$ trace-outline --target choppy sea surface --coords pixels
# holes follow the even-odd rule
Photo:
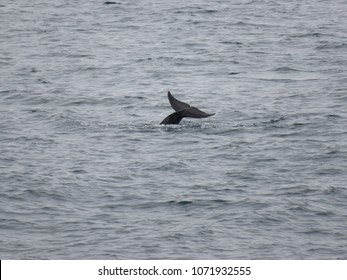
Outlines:
[[[107,5],[102,1],[1,0],[0,9],[0,259],[347,259],[347,1],[257,1],[247,0],[221,1],[117,0],[115,4]],[[178,125],[158,125],[172,111],[167,98],[168,89],[177,98],[215,115],[205,119],[185,119]]]

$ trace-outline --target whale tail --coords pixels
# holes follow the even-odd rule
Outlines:
[[[205,118],[214,115],[214,112],[213,114],[209,114],[198,109],[198,108],[190,106],[189,104],[183,102],[178,100],[179,99],[174,98],[170,92],[168,92],[168,98],[171,105],[175,112],[166,117],[160,124],[179,124],[179,123],[184,117],[197,118]]]

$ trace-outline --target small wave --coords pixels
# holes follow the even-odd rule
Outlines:
[[[16,137],[4,138],[3,140],[6,142],[26,143],[30,143],[34,145],[45,145],[57,143],[52,139],[48,139],[35,136],[19,136],[21,137]]]
[[[166,202],[169,204],[182,205],[187,205],[192,204],[195,202],[186,200],[178,201],[176,201],[172,200],[174,201],[170,201]]]
[[[9,95],[5,96],[4,100],[8,101],[19,100],[23,101],[28,104],[32,105],[36,105],[47,104],[54,102],[54,97],[50,96],[47,94],[43,94],[31,95],[24,93],[26,92],[19,93],[15,93],[18,91],[12,91],[11,94],[7,94]]]
[[[12,96],[17,94],[17,90],[0,90],[0,95],[2,98],[3,96],[5,100],[8,99],[9,99],[9,100],[13,98]],[[21,95],[20,96],[21,98]]]
[[[163,164],[159,166],[150,166],[144,169],[147,171],[154,170],[172,171],[176,171],[175,172],[181,171],[181,172],[187,169],[188,165],[182,162],[170,162]]]
[[[252,22],[239,21],[234,24],[237,26],[241,26],[241,27],[245,26],[249,27],[248,26],[252,27],[261,28],[274,28],[279,26],[275,25],[267,24],[262,23]]]
[[[231,201],[230,201],[222,199],[204,199],[190,200],[186,200],[182,199],[184,200],[174,200],[155,202],[156,201],[151,202],[147,202],[138,204],[137,207],[142,208],[150,208],[165,207],[165,208],[169,206],[170,207],[174,206],[183,207],[193,206],[196,207],[207,207],[212,206],[214,207],[219,205],[223,205],[228,204],[233,202]]]
[[[52,83],[42,78],[40,78],[36,80],[39,81],[37,82],[44,84],[50,84]]]
[[[116,125],[116,128],[123,132],[157,132],[161,130],[161,126],[158,124],[151,122],[149,123],[140,123],[124,124],[120,124]]]
[[[139,99],[140,100],[145,99],[145,97],[141,95],[134,96],[132,95],[125,95],[124,98],[127,99]]]
[[[70,113],[53,114],[50,118],[57,128],[66,130],[71,131],[75,131],[84,130],[88,128],[95,127],[100,127],[99,123],[90,122],[90,121],[83,120],[79,117],[74,116],[73,113],[69,112]]]
[[[317,50],[323,50],[334,49],[338,49],[347,48],[347,43],[330,43],[326,44],[323,44],[319,46],[316,47]]]
[[[243,124],[238,124],[236,125],[223,127],[219,127],[215,130],[213,132],[214,135],[227,135],[243,131],[245,129],[245,125]]]
[[[219,11],[215,9],[204,9],[200,7],[187,7],[183,9],[181,9],[174,11],[174,13],[179,14],[207,14],[218,13]]]
[[[193,132],[191,131],[197,132],[201,131],[201,132],[205,131],[209,131],[219,127],[215,123],[194,121],[190,121],[186,120],[188,121],[183,121],[178,125],[159,125],[159,127],[162,131],[171,132]]]
[[[93,58],[93,55],[87,54],[80,54],[74,53],[76,54],[70,54],[66,55],[67,57],[72,58]]]
[[[295,38],[306,38],[315,37],[319,37],[323,36],[323,34],[318,32],[307,32],[309,33],[299,34],[293,35],[290,37]]]
[[[300,72],[301,70],[289,67],[283,66],[285,67],[282,67],[274,68],[272,71],[283,73],[294,72]]]
[[[324,168],[326,169],[321,169],[316,172],[317,175],[324,176],[334,176],[343,175],[344,173],[341,169],[335,168]]]
[[[324,115],[329,119],[343,118],[342,117],[342,116],[335,114],[326,114],[328,115]]]
[[[102,4],[107,5],[120,5],[123,3],[111,1],[106,1]]]
[[[59,192],[54,190],[34,189],[25,189],[27,190],[23,190],[18,196],[25,197],[26,199],[31,198],[36,198],[34,199],[41,198],[49,198],[60,201],[66,201],[68,198],[69,197],[64,194],[60,193]]]
[[[243,43],[236,41],[222,41],[219,43],[223,44],[230,45],[242,45]]]
[[[295,79],[283,78],[259,78],[259,80],[268,82],[283,83],[293,83],[299,81]]]
[[[68,100],[66,100],[62,101],[61,105],[67,107],[90,105],[95,106],[95,105],[112,106],[116,103],[118,102],[118,100],[114,98],[108,97],[99,97],[97,96],[92,98],[88,97],[79,97],[71,98]]]
[[[202,12],[204,13],[217,13],[220,11],[213,9],[207,9]]]
[[[269,124],[271,125],[285,120],[287,119],[283,116],[275,116],[273,117],[272,117],[268,120],[261,123],[261,124],[265,125],[264,124],[266,125]]]
[[[240,74],[240,72],[229,72],[228,75],[236,75]]]
[[[326,234],[324,235],[328,235],[332,234],[328,231],[324,231],[316,228],[312,228],[312,229],[305,230],[300,232],[301,231],[297,232],[300,233],[308,235],[311,237],[314,235],[321,235]],[[308,250],[310,251],[321,250],[319,249],[321,248],[315,248],[313,249]],[[322,250],[324,250],[323,248]]]
[[[324,194],[327,195],[338,195],[340,197],[347,197],[347,188],[343,187],[337,187],[332,186],[328,187],[325,191],[324,189]]]
[[[80,169],[75,169],[71,170],[71,173],[78,174],[85,174],[88,172],[86,170]]]
[[[63,106],[69,107],[70,106],[88,105],[95,105],[95,100],[83,98],[84,99],[73,100],[75,101],[69,101],[63,104]]]

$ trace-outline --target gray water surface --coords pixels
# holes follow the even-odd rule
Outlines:
[[[119,0],[115,5],[104,5],[102,1],[87,1],[1,0],[0,9],[0,259],[347,259],[347,1],[219,1]],[[159,126],[160,122],[173,111],[167,99],[168,89],[177,98],[215,115],[205,119],[184,119],[180,125]]]

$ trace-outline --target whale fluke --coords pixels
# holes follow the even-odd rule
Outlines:
[[[170,92],[168,92],[168,98],[171,105],[175,112],[166,117],[160,124],[165,124],[163,125],[172,124],[179,124],[179,123],[184,117],[197,118],[205,118],[214,115],[214,112],[213,114],[209,114],[198,109],[198,108],[190,106],[189,104],[185,103],[174,98]]]
[[[171,93],[169,91],[168,93],[168,98],[171,105],[173,109],[177,112],[190,107],[190,105],[181,101],[180,101],[173,97]]]

